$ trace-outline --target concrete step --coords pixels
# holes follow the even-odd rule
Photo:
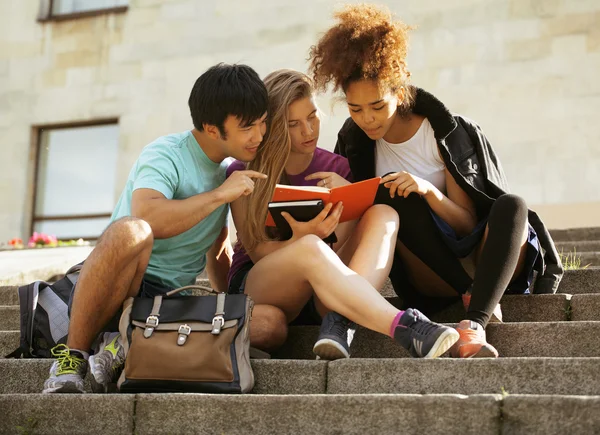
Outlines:
[[[351,359],[330,362],[310,360],[253,360],[252,364],[256,382],[253,394],[464,394],[497,394],[501,392],[516,394],[591,395],[600,392],[600,358],[510,358],[461,360],[445,358],[435,360],[401,359]],[[0,394],[10,394],[39,393],[47,376],[53,360],[45,359],[33,359],[23,360],[5,359],[0,361]]]
[[[356,395],[290,395],[286,396],[256,395],[145,394],[137,395],[70,395],[13,394],[0,396],[0,407],[4,412],[0,424],[0,433],[66,434],[70,433],[119,434],[212,434],[216,433],[237,434],[299,433],[306,434],[388,434],[401,432],[405,434],[514,434],[541,433],[549,435],[569,433],[577,434],[596,433],[600,423],[600,397],[521,395],[402,395],[370,394]]]
[[[585,268],[592,266],[596,267],[600,266],[600,252],[577,252],[573,261],[578,265],[577,267]]]
[[[20,310],[19,306],[11,305],[13,306],[0,306],[0,330],[11,331],[20,329]]]
[[[0,331],[0,359],[4,358],[8,354],[14,351],[19,346],[20,336],[20,331]]]
[[[600,240],[600,227],[588,227],[586,228],[578,228],[559,230],[550,230],[551,236],[555,242],[572,241]]]
[[[432,360],[406,359],[357,359],[351,358],[330,362],[327,369],[327,393],[334,394],[447,394],[494,394],[502,392],[513,394],[590,395],[600,393],[600,358],[510,358],[461,360],[448,358]]]
[[[572,241],[556,242],[555,244],[557,249],[559,253],[563,253],[565,255],[569,253],[591,252],[595,252],[600,251],[600,240],[585,240],[583,241]]]
[[[507,295],[501,300],[504,321],[514,322],[559,321],[568,320],[569,304],[570,295],[556,294],[554,295]],[[9,306],[0,306],[0,330],[18,330],[20,326],[20,308],[14,304]],[[438,322],[444,322],[448,323],[457,322],[465,318],[465,311],[461,302],[457,302],[443,311],[433,316],[432,319]],[[387,298],[394,306],[401,306],[402,302],[399,298]],[[589,298],[591,302],[600,305],[600,293]],[[600,320],[600,312],[598,312],[597,320]]]
[[[573,295],[570,302],[570,319],[574,321],[600,320],[600,299],[593,294],[583,294],[579,295]]]
[[[587,294],[600,293],[600,268],[590,267],[590,268],[574,270],[566,270],[559,286],[558,292],[562,293],[575,295],[580,294]]]
[[[501,357],[600,357],[600,347],[597,343],[597,337],[600,333],[600,322],[591,321],[587,322],[541,322],[490,324],[487,329],[487,340],[496,347]],[[409,353],[392,339],[388,337],[360,327],[356,332],[351,349],[353,358],[402,358],[409,357]],[[290,327],[288,340],[273,356],[277,358],[294,359],[315,359],[312,349],[318,335],[319,328],[315,326]]]
[[[322,394],[326,392],[327,361],[289,360],[252,360],[252,365],[255,377],[255,383],[254,394]],[[19,393],[40,393],[44,383],[47,378],[53,359],[0,359],[0,394]],[[91,392],[88,381],[89,381],[89,374],[86,378],[86,391]]]
[[[0,289],[0,306],[11,306],[11,305],[15,306],[19,304],[18,295],[18,286],[2,286]]]
[[[600,322],[595,321],[569,322],[538,322],[491,324],[487,327],[488,341],[496,347],[502,357],[600,357],[600,346],[598,346],[596,337],[600,334]],[[352,356],[356,358],[402,358],[409,357],[408,352],[395,343],[391,338],[359,327],[356,333],[352,347]],[[318,335],[319,327],[315,326],[290,327],[288,340],[273,356],[280,359],[315,359],[312,349]],[[0,331],[0,358],[15,349],[19,342],[19,331]]]

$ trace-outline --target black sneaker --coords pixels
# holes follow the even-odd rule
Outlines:
[[[427,317],[417,310],[409,308],[405,312],[401,317],[399,323],[394,332],[394,338],[400,345],[409,350],[412,357],[433,358],[437,358],[449,349],[459,338],[458,332],[453,328],[432,322]]]
[[[352,341],[356,328],[356,324],[337,313],[333,312],[329,312],[323,319],[318,339],[313,348],[313,352],[321,359],[326,360],[334,360],[342,358],[350,358],[350,353],[349,348]]]

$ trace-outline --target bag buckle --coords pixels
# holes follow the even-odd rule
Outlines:
[[[179,326],[178,332],[179,334],[177,339],[177,343],[179,346],[183,346],[191,332],[191,328],[188,324],[184,324]]]
[[[215,335],[219,335],[221,331],[221,329],[224,325],[225,322],[223,316],[219,315],[213,318],[212,323],[212,327],[211,334]]]
[[[153,333],[154,329],[158,326],[159,322],[159,320],[158,316],[154,315],[150,315],[146,320],[146,324],[145,325],[146,327],[143,334],[145,338],[149,338]]]

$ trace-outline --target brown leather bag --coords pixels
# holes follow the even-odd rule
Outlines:
[[[121,392],[192,392],[215,393],[246,393],[251,391],[254,385],[254,375],[250,364],[249,345],[249,326],[253,302],[247,295],[218,293],[204,296],[177,296],[181,291],[194,289],[213,290],[199,286],[187,286],[153,298],[130,298],[125,301],[119,327],[126,356],[125,366],[118,383]]]

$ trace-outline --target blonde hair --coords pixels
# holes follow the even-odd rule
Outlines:
[[[265,230],[265,225],[268,209],[268,204],[272,197],[275,189],[275,185],[286,178],[284,169],[290,154],[291,144],[288,122],[288,109],[291,104],[303,98],[310,98],[313,94],[313,85],[311,79],[306,75],[298,71],[287,69],[283,69],[272,72],[264,78],[264,82],[268,92],[268,125],[266,133],[254,159],[246,165],[248,169],[264,173],[269,177],[265,180],[256,180],[254,192],[250,195],[244,198],[246,217],[246,232],[243,242],[246,249],[250,251],[256,248],[258,244],[272,239]]]

